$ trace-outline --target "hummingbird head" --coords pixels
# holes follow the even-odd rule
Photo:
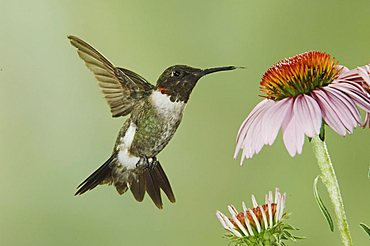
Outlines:
[[[191,92],[200,78],[208,74],[221,71],[232,70],[236,69],[238,67],[230,66],[220,67],[204,69],[199,69],[184,65],[175,65],[166,69],[159,78],[157,82],[157,89],[163,94],[167,94],[172,102],[178,101],[187,102],[191,93]]]

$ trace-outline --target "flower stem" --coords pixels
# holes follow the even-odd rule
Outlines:
[[[341,235],[342,241],[344,245],[349,246],[353,246],[352,241],[347,220],[345,213],[344,206],[340,191],[339,186],[330,157],[328,151],[327,147],[325,142],[321,140],[319,136],[312,137],[313,148],[316,158],[317,158],[319,167],[321,171],[321,178],[328,191],[332,204],[334,208],[337,226]]]

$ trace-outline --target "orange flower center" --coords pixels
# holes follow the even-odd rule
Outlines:
[[[287,97],[293,97],[302,94],[308,94],[315,89],[330,84],[340,71],[337,66],[337,62],[327,54],[323,52],[313,51],[300,54],[290,58],[282,60],[272,67],[268,69],[266,73],[264,74],[260,83],[260,91],[267,95],[264,97],[277,101]]]
[[[252,226],[255,226],[255,223],[252,216],[249,211],[246,211],[246,216],[245,216],[244,212],[241,212],[236,215],[236,218],[240,221],[242,225],[245,225],[245,217],[247,217],[248,220]],[[262,213],[260,207],[256,207],[251,209],[256,216],[260,224],[264,223],[263,222],[263,218]],[[275,216],[277,205],[276,203],[272,203],[271,205],[272,211],[272,215]],[[268,219],[268,206],[269,205],[265,204],[261,206],[267,217]],[[234,226],[238,228],[238,227],[235,222],[231,219],[230,220],[234,225]]]

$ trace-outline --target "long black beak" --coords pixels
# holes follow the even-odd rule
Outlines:
[[[225,67],[220,67],[212,68],[204,69],[203,72],[203,76],[209,74],[222,71],[225,71],[237,69],[239,67],[231,66],[223,66]]]

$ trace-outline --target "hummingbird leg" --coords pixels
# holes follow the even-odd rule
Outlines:
[[[159,162],[156,157],[153,157],[153,159],[152,164],[151,162],[152,167],[159,165]]]
[[[143,158],[142,156],[136,165],[136,167],[140,168],[147,169],[151,168],[157,164],[158,162],[156,157],[149,157],[143,156]]]
[[[148,168],[152,168],[156,166],[158,162],[157,158],[155,157],[152,157],[148,158]]]
[[[151,157],[153,158],[149,158],[150,167],[151,167],[155,166],[158,162],[156,157]]]
[[[144,156],[145,157],[140,157],[140,158],[136,165],[137,168],[142,168],[144,169],[148,164],[148,158]]]

